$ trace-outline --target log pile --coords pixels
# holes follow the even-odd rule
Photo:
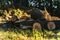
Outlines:
[[[2,19],[4,20],[11,21],[15,22],[17,19],[20,20],[25,18],[31,18],[31,19],[34,19],[34,21],[38,20],[38,22],[33,24],[33,28],[35,28],[36,29],[37,28],[37,29],[41,29],[43,25],[44,27],[47,26],[49,30],[55,29],[56,27],[59,27],[60,25],[59,24],[57,24],[59,21],[56,20],[60,20],[60,18],[54,16],[51,16],[46,9],[43,11],[37,8],[32,8],[31,10],[27,10],[27,12],[19,9],[13,9],[13,10],[9,10],[9,11],[5,10],[3,11],[3,16],[2,17],[0,16],[0,22]],[[45,22],[42,21],[48,21],[48,22],[46,22],[46,25]],[[59,25],[59,26],[56,25]],[[51,22],[51,21],[53,21]],[[4,19],[3,18],[4,18]],[[40,22],[41,21],[41,22]],[[56,22],[57,21],[57,22]],[[20,25],[20,24],[19,24]],[[44,26],[45,25],[45,26]]]

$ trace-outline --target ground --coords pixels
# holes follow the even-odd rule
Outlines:
[[[60,31],[58,30],[53,31],[49,31],[44,29],[44,32],[34,29],[31,31],[28,29],[20,29],[16,27],[17,28],[12,27],[14,28],[10,27],[12,28],[8,27],[10,26],[6,27],[5,24],[0,24],[0,40],[60,40]],[[55,32],[56,31],[58,32]]]

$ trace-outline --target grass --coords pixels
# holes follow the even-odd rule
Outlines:
[[[38,34],[36,34],[32,36],[28,36],[28,34],[23,32],[22,30],[21,33],[16,33],[13,31],[14,32],[5,31],[7,32],[1,31],[0,32],[0,40],[2,39],[5,40],[33,40],[37,39],[35,40],[41,39],[40,35],[39,37]]]
[[[0,29],[0,40],[50,40],[48,39],[53,40],[60,40],[60,36],[57,35],[59,35],[60,35],[60,32],[56,33],[58,34],[56,35],[53,31],[46,31],[45,29],[44,33],[41,31],[39,31],[35,29],[31,31],[28,29],[24,30],[20,29],[19,30],[15,29],[11,30],[12,29],[3,30],[5,29]],[[43,35],[44,35],[44,36],[43,37]]]

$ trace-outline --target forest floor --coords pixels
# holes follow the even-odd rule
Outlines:
[[[35,30],[24,29],[22,29],[15,27],[8,27],[10,26],[6,27],[5,24],[0,24],[0,40],[60,40],[60,31],[58,30],[52,31],[44,30],[44,32],[37,30],[33,29]]]

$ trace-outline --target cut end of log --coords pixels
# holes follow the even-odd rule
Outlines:
[[[47,25],[49,30],[53,30],[57,27],[56,26],[54,22],[48,22],[48,24]]]
[[[40,23],[36,22],[33,24],[33,29],[36,29],[41,30],[42,27]]]

